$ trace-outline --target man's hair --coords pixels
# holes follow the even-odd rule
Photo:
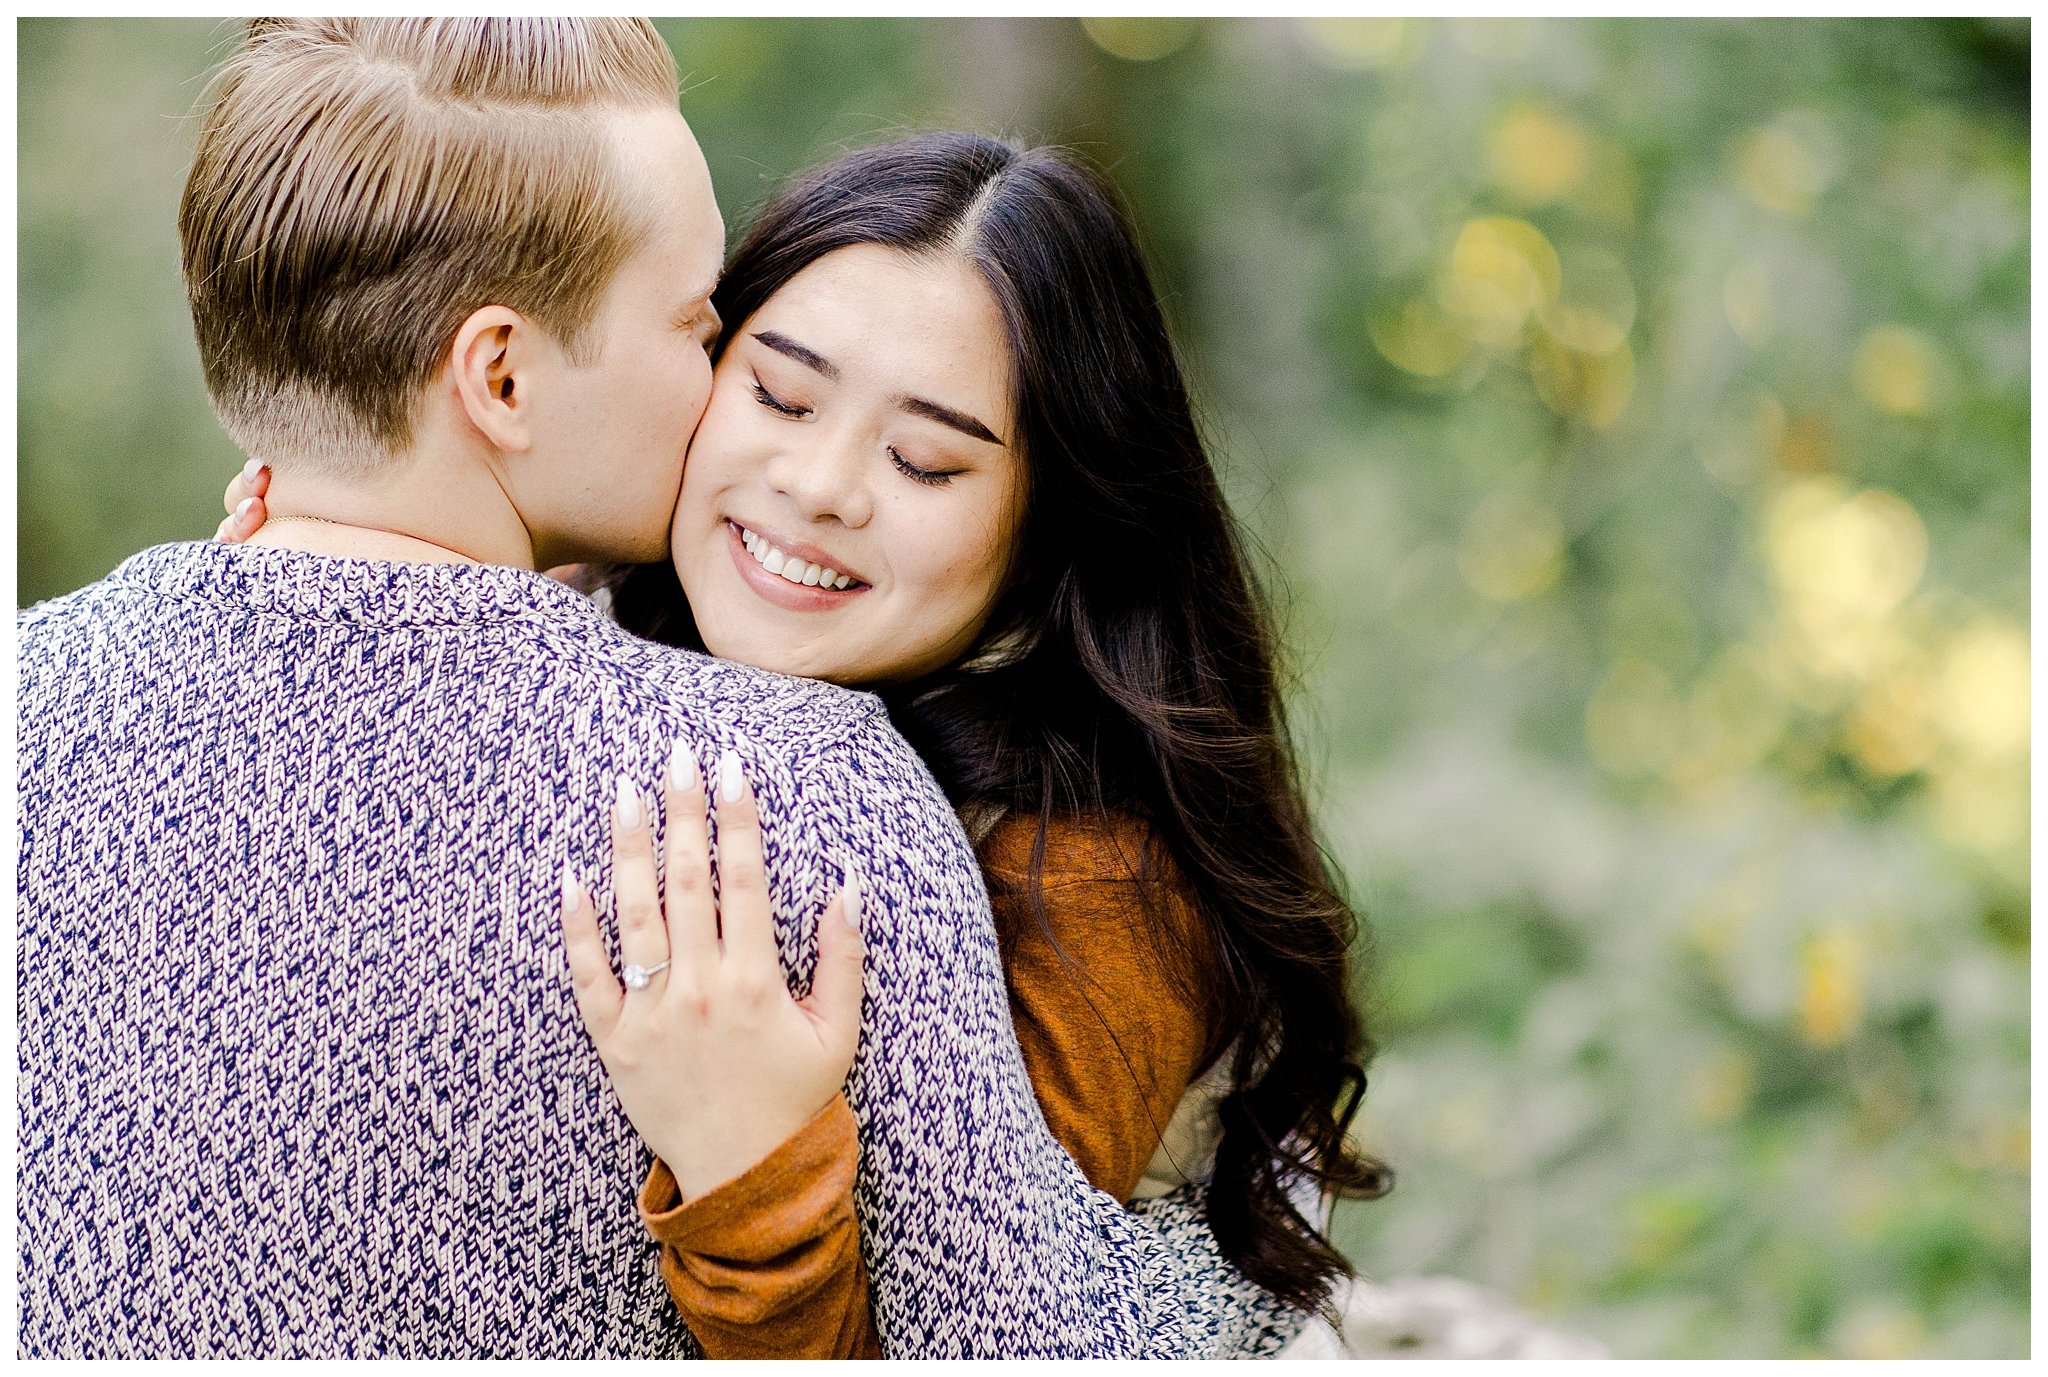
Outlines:
[[[485,305],[506,305],[549,330],[575,357],[614,273],[651,228],[652,209],[620,173],[605,122],[614,111],[676,106],[678,73],[666,43],[644,18],[290,18],[257,20],[218,74],[179,213],[183,271],[209,392],[221,421],[242,450],[268,458],[317,459],[331,472],[361,474],[411,443],[417,405],[464,318]]]

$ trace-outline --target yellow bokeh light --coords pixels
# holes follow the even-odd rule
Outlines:
[[[1481,504],[1467,521],[1458,545],[1458,566],[1468,583],[1481,595],[1498,602],[1514,602],[1536,597],[1553,586],[1563,571],[1565,560],[1563,534],[1556,514],[1548,505],[1511,491],[1494,495]]]
[[[1540,105],[1525,102],[1509,107],[1494,130],[1490,143],[1490,161],[1494,181],[1511,197],[1529,206],[1549,204],[1572,194],[1586,182],[1592,163],[1591,143],[1579,122]]]
[[[1618,421],[1633,395],[1636,377],[1634,355],[1625,342],[1603,354],[1585,354],[1565,347],[1546,331],[1531,342],[1529,357],[1530,374],[1540,398],[1557,414],[1577,419],[1597,429],[1608,428]]]
[[[2031,1132],[2029,1122],[2023,1117],[1986,1119],[1953,1133],[1949,1139],[1950,1149],[1959,1164],[1972,1171],[2003,1169],[2023,1172],[2031,1164]]]
[[[1789,611],[1808,628],[1883,615],[1898,606],[1919,584],[1928,551],[1925,529],[1914,509],[1902,497],[1876,488],[1845,496],[1838,479],[1818,477],[1790,481],[1772,504],[1767,521],[1767,542],[1775,584]]]
[[[1879,679],[1866,691],[1845,727],[1846,744],[1864,766],[1879,775],[1898,776],[1926,768],[1939,745],[1930,710],[1930,697],[1923,677],[1909,672],[1897,672]]]
[[[1814,116],[1797,112],[1781,116],[1751,132],[1737,148],[1735,159],[1738,181],[1746,193],[1761,206],[1787,216],[1804,217],[1836,175],[1831,135],[1825,124]]]
[[[2017,1171],[2025,1171],[2031,1165],[2031,1134],[2029,1122],[2023,1118],[2014,1118],[2007,1121],[1992,1133],[1992,1164]]]
[[[1801,474],[1822,472],[1833,466],[1835,443],[1833,430],[1825,417],[1813,414],[1787,415],[1777,435],[1773,458],[1780,469],[1788,473]]]
[[[1557,253],[1542,232],[1525,221],[1509,217],[1479,217],[1462,226],[1438,286],[1438,300],[1453,323],[1476,341],[1499,346],[1518,344],[1530,315],[1559,298],[1561,267]]]
[[[1849,928],[1832,924],[1810,939],[1803,954],[1799,1010],[1799,1031],[1806,1042],[1820,1049],[1838,1046],[1854,1032],[1861,1015],[1861,991],[1866,957],[1861,943]]]
[[[1333,66],[1356,69],[1369,69],[1401,65],[1413,59],[1423,46],[1424,30],[1419,22],[1401,18],[1350,18],[1316,17],[1297,21],[1320,55]]]
[[[1435,302],[1419,297],[1373,317],[1368,324],[1368,335],[1383,356],[1408,373],[1427,378],[1440,378],[1452,372],[1472,353],[1466,337],[1452,329]]]
[[[1085,31],[1101,50],[1122,59],[1137,62],[1153,61],[1167,56],[1185,46],[1194,34],[1194,21],[1178,17],[1154,17],[1132,18],[1090,17],[1080,20]]]
[[[1562,276],[1559,299],[1538,309],[1537,316],[1544,329],[1558,343],[1580,354],[1599,355],[1613,352],[1625,342],[1636,315],[1635,287],[1620,259],[1602,249],[1573,248],[1561,255]]]
[[[1938,351],[1923,333],[1898,325],[1882,325],[1866,333],[1854,355],[1853,374],[1858,390],[1873,407],[1889,414],[1904,416],[1926,416],[1932,408],[1935,380],[1939,364]]]
[[[2030,735],[2030,641],[2024,629],[1999,617],[1982,617],[1961,631],[1948,647],[1937,683],[1937,718],[1945,734],[1966,751],[1994,759],[2014,759],[2026,756]]]
[[[1571,352],[1588,356],[1608,355],[1625,345],[1625,330],[1621,324],[1594,308],[1561,302],[1541,310],[1540,322],[1552,340]]]
[[[1667,676],[1655,666],[1633,657],[1619,658],[1589,702],[1586,715],[1587,742],[1595,761],[1610,772],[1621,777],[1633,777],[1657,772],[1674,756],[1684,721],[1684,706]]]

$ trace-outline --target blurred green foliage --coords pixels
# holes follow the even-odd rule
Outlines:
[[[1499,1287],[1635,1356],[2023,1356],[2029,1339],[2028,21],[985,21],[663,21],[731,223],[787,171],[902,128],[956,125],[1073,143],[1110,168],[1133,204],[1237,505],[1269,553],[1298,675],[1293,699],[1325,833],[1374,932],[1365,1000],[1382,1048],[1360,1134],[1401,1173],[1393,1197],[1339,1210],[1338,1237],[1367,1276],[1449,1271]],[[204,70],[233,27],[215,21],[24,21],[20,27],[20,591],[25,602],[84,583],[142,544],[208,534],[236,457],[208,414],[177,281],[174,216]]]

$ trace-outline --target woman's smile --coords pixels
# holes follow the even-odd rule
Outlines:
[[[776,606],[799,612],[821,611],[844,606],[849,600],[871,589],[870,584],[826,561],[831,557],[811,546],[779,537],[773,538],[728,518],[725,524],[734,562],[746,584]]]

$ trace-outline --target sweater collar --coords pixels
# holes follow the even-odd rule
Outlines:
[[[459,625],[538,616],[595,623],[604,620],[601,611],[584,595],[541,573],[506,566],[396,562],[338,557],[301,551],[206,541],[160,545],[139,552],[112,571],[110,581],[144,587],[164,596],[236,606],[287,617],[375,625]]]

